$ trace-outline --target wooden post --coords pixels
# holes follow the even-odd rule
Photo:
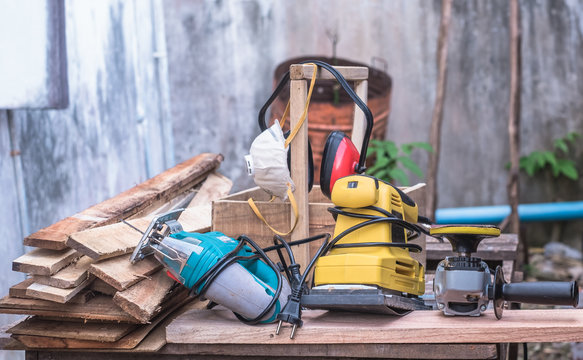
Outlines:
[[[294,194],[298,205],[298,221],[296,226],[291,235],[291,241],[303,239],[309,236],[308,175],[308,119],[306,115],[306,118],[292,142],[291,151],[291,176],[295,186],[295,190]],[[292,77],[290,83],[290,128],[294,130],[304,110],[307,99],[307,81],[304,79],[295,79]],[[302,269],[305,269],[309,261],[309,245],[298,246],[294,253],[296,260],[300,265]],[[294,215],[292,212],[292,224]]]
[[[354,108],[354,113],[353,128],[352,132],[351,139],[357,149],[361,152],[362,144],[364,139],[366,126],[366,121],[365,116],[361,109],[355,103]],[[366,105],[367,102],[368,90],[368,81],[366,80],[354,81],[354,89],[356,93]]]
[[[508,198],[511,208],[510,222],[511,226],[511,232],[518,234],[520,226],[518,212],[517,208],[519,203],[519,177],[520,121],[520,86],[521,76],[520,29],[520,7],[517,0],[510,1],[510,90],[508,128],[509,136],[510,160],[511,166],[507,186]]]
[[[441,127],[443,115],[443,107],[445,95],[447,67],[447,58],[448,48],[447,44],[451,13],[452,0],[442,0],[441,20],[438,39],[437,60],[438,74],[436,94],[435,102],[430,132],[430,143],[433,148],[433,153],[429,154],[427,177],[426,206],[427,215],[434,220],[438,201],[437,190],[437,173],[440,151],[440,147]]]
[[[291,143],[291,176],[295,186],[294,196],[297,202],[299,213],[298,223],[291,235],[292,242],[309,236],[308,168],[308,116]],[[298,122],[304,110],[307,99],[307,80],[311,79],[314,69],[312,65],[304,64],[295,64],[290,66],[290,128],[293,129]],[[334,68],[348,81],[355,81],[357,85],[357,94],[366,102],[366,90],[368,75],[368,68],[364,67],[334,66]],[[297,262],[305,269],[310,259],[309,250],[309,244],[304,244],[293,250]],[[361,119],[357,121],[355,116],[354,129],[362,128],[362,134],[352,133],[361,139],[356,148],[361,149],[364,133],[364,116],[359,108],[358,113],[362,114]],[[317,72],[317,79],[335,79],[331,73],[325,70]],[[291,214],[293,222],[293,214]]]

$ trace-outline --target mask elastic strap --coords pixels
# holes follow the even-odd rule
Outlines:
[[[295,228],[297,224],[298,220],[298,207],[294,196],[291,190],[291,186],[288,186],[287,192],[294,215],[294,220],[293,224],[291,228],[288,232],[281,232],[275,229],[269,224],[256,205],[253,199],[251,198],[248,199],[248,203],[251,208],[257,217],[272,231],[276,234],[283,236],[289,235]]]
[[[307,116],[309,106],[314,86],[316,81],[318,66],[313,63],[309,63],[306,65],[313,65],[314,69],[310,84],[310,85],[304,110],[298,122],[288,137],[285,142],[284,147],[287,148],[291,142],[298,132],[300,128],[303,124]],[[280,126],[283,128],[287,116],[289,112],[290,106],[290,101],[288,100],[284,113],[280,122]]]

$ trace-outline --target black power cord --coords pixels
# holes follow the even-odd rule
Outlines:
[[[261,259],[272,269],[277,276],[278,280],[278,284],[271,301],[259,315],[252,319],[248,319],[235,312],[233,312],[238,319],[242,322],[250,325],[257,324],[268,313],[273,309],[278,300],[281,293],[283,278],[278,268],[258,245],[253,240],[242,234],[238,239],[239,242],[236,247],[213,265],[192,287],[190,292],[192,296],[198,297],[203,296],[215,279],[219,276],[221,272],[234,263],[238,261]],[[249,244],[255,250],[255,254],[250,256],[242,256],[236,255],[243,247],[245,244]],[[200,286],[201,289],[197,291]]]
[[[276,333],[278,336],[283,321],[293,325],[290,337],[292,339],[298,326],[301,327],[303,323],[301,319],[301,297],[304,292],[306,279],[318,259],[333,248],[366,247],[378,246],[395,247],[406,249],[410,251],[417,252],[422,251],[422,247],[416,244],[373,242],[346,244],[338,244],[336,243],[347,235],[364,227],[375,224],[384,223],[392,224],[394,226],[399,226],[412,232],[414,237],[419,235],[419,233],[430,234],[422,227],[400,219],[391,213],[381,208],[370,206],[363,209],[373,210],[378,212],[382,215],[369,215],[350,212],[338,207],[330,208],[327,210],[332,213],[335,218],[339,215],[365,219],[366,220],[349,228],[342,232],[329,242],[330,235],[326,233],[315,238],[321,238],[325,236],[326,238],[304,272],[299,282],[290,280],[292,284],[292,292],[287,303],[277,317],[279,321]],[[290,261],[295,262],[292,258],[290,256]]]
[[[301,305],[301,298],[305,288],[306,279],[315,264],[316,260],[321,256],[328,244],[330,238],[330,234],[326,233],[310,238],[314,240],[325,238],[319,249],[306,268],[302,276],[300,278],[299,264],[295,263],[294,255],[290,256],[290,267],[292,275],[292,279],[290,279],[291,289],[291,294],[286,304],[277,316],[279,321],[276,331],[276,335],[279,335],[282,323],[285,322],[292,324],[292,330],[290,335],[290,339],[293,339],[297,327],[301,327],[303,324],[301,317],[302,312]]]
[[[365,170],[365,164],[368,145],[372,131],[374,121],[372,113],[368,107],[360,98],[350,86],[346,80],[334,67],[329,64],[319,60],[307,60],[299,63],[302,64],[312,63],[330,72],[355,103],[364,113],[366,121],[366,127],[362,146],[361,148],[359,162],[356,169],[357,173],[363,173]],[[267,127],[265,116],[267,110],[272,103],[285,86],[290,78],[289,71],[284,74],[273,93],[259,111],[258,121],[261,131],[265,131]]]
[[[248,319],[235,312],[233,312],[238,319],[242,322],[249,325],[257,324],[267,314],[274,308],[281,294],[283,279],[281,274],[281,270],[285,271],[292,286],[295,283],[303,283],[302,278],[299,277],[299,264],[295,263],[295,259],[291,247],[304,244],[330,235],[326,234],[307,238],[292,242],[287,243],[284,239],[278,236],[273,239],[276,245],[264,248],[259,247],[253,240],[243,234],[237,238],[239,242],[236,247],[219,260],[193,285],[190,291],[191,296],[200,297],[204,295],[212,283],[224,270],[235,262],[259,259],[265,262],[274,272],[277,276],[278,280],[278,284],[271,301],[259,315],[252,319]],[[266,253],[273,250],[277,250],[284,266],[282,270],[268,257]],[[246,256],[241,256],[236,254],[247,244],[255,250],[254,255]],[[290,259],[291,264],[287,266],[280,249],[285,248]],[[209,308],[217,304],[211,303]],[[281,244],[276,244],[277,240]],[[298,274],[294,278],[294,273]],[[200,290],[196,290],[200,287]]]

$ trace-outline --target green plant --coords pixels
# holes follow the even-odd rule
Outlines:
[[[580,133],[570,132],[566,136],[554,140],[553,146],[553,150],[534,151],[527,155],[520,158],[519,163],[519,168],[525,172],[528,176],[532,177],[537,173],[546,169],[550,169],[553,177],[557,178],[562,175],[572,180],[578,180],[579,174],[574,161],[566,157],[569,152],[569,147],[574,145],[577,138],[581,137]]]
[[[405,171],[405,169],[422,178],[423,172],[419,167],[411,158],[412,151],[416,148],[425,150],[429,152],[433,152],[431,145],[425,142],[414,142],[403,144],[399,146],[394,142],[389,140],[371,140],[369,147],[367,159],[372,164],[366,172],[371,175],[383,180],[390,182],[398,181],[402,185],[409,186],[409,177]]]

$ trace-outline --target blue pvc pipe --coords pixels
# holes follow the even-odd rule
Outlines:
[[[447,208],[437,209],[435,215],[437,224],[499,224],[509,215],[511,210],[509,205],[501,205],[499,206],[465,207],[457,208]],[[577,201],[575,202],[545,203],[529,204],[522,204],[518,206],[518,212],[521,221],[529,222],[536,221],[559,221],[566,220],[583,219],[583,201]]]

